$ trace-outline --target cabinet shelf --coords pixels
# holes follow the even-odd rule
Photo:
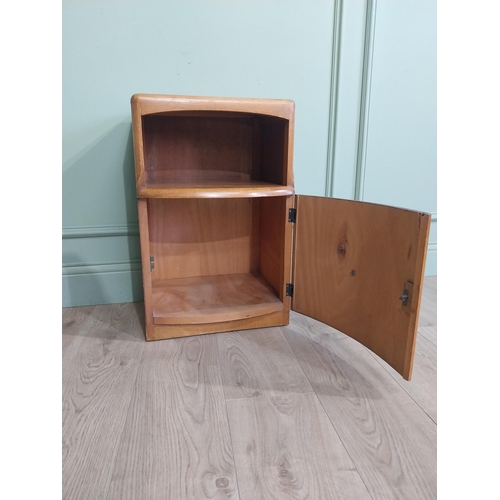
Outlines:
[[[160,280],[154,280],[152,286],[153,321],[154,325],[188,325],[214,323],[251,318],[282,311],[284,306],[272,289],[260,275],[247,273]]]
[[[294,188],[291,186],[280,185],[266,182],[249,180],[250,181],[226,181],[222,182],[217,180],[176,180],[168,182],[155,184],[144,187],[138,187],[137,192],[138,198],[238,198],[261,197],[289,196],[294,194]]]

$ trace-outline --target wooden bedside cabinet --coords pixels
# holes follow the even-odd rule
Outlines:
[[[287,100],[223,98],[135,94],[131,100],[147,339],[151,340],[236,330],[288,325],[290,309],[317,319],[349,335],[376,353],[408,380],[411,374],[430,220],[429,214],[368,203],[294,194],[293,166],[294,102]]]

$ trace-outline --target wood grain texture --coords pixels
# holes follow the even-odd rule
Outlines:
[[[435,332],[433,335],[432,332],[434,327],[434,333],[437,325],[437,276],[429,276],[424,278],[424,284],[422,298],[421,312],[419,318],[419,332],[421,331],[425,335],[428,331],[431,336],[430,340],[434,339],[435,344]]]
[[[141,105],[137,100],[131,99],[132,130],[133,136],[134,158],[136,182],[136,186],[144,186],[146,181],[146,177],[144,155],[144,146],[143,135],[142,120]]]
[[[424,287],[423,285],[424,293],[424,297],[429,300],[429,303],[437,305],[437,276],[426,276],[424,280]]]
[[[131,304],[111,308],[104,306],[96,306],[92,312],[93,322],[92,328],[84,331],[76,352],[63,355],[63,381],[62,385],[63,401],[62,432],[63,436],[62,451],[63,498],[100,499],[106,500],[111,477],[111,465],[115,457],[130,402],[140,360],[145,343],[139,342],[134,332],[142,333],[136,308]]]
[[[322,338],[341,339],[345,339],[345,334],[321,322],[303,315],[294,311],[290,311],[290,321],[289,325],[286,325],[289,329],[304,336],[308,337],[315,342],[320,342]]]
[[[420,318],[419,323],[419,328],[424,327],[433,327],[437,326],[436,312],[431,309],[429,301],[424,299],[422,305],[426,306],[423,313],[418,317]]]
[[[311,387],[304,375],[280,328],[270,328],[268,329],[257,329],[246,332],[236,332],[217,335],[220,360],[220,366],[226,399],[247,398],[269,395],[276,396],[287,394],[299,394],[313,392]],[[265,357],[260,356],[263,352],[267,352]]]
[[[418,336],[413,380],[408,384],[363,346],[325,324],[292,312],[286,335],[296,354],[284,339],[281,327],[148,343],[143,340],[144,311],[141,303],[63,309],[63,499],[129,499],[238,498],[238,483],[242,500],[258,498],[323,500],[333,498],[364,498],[364,492],[356,489],[355,466],[372,498],[424,500],[435,498],[436,466],[436,425],[423,409],[429,400],[416,398],[425,390],[430,398],[433,384],[427,384],[428,378],[419,376],[419,370],[432,368],[435,352],[433,344]],[[232,447],[228,437],[227,408],[231,414]],[[353,463],[347,465],[337,435]],[[427,313],[423,302],[421,314]],[[341,488],[349,480],[347,490]]]
[[[350,458],[314,394],[290,395],[233,400],[227,402],[240,495],[241,500],[268,499],[346,499],[358,500],[371,498]]]
[[[155,280],[227,274],[250,273],[252,262],[252,199],[162,199],[150,199],[149,204],[150,249],[155,261],[155,266],[151,276]]]
[[[414,369],[412,379],[410,382],[404,380],[395,373],[389,365],[375,355],[372,354],[382,365],[394,379],[427,414],[437,424],[437,359],[436,346],[419,333],[417,338],[417,342],[415,354]]]
[[[211,499],[239,499],[234,468],[232,449],[220,375],[218,371],[216,338],[205,336],[146,345],[144,361],[140,367],[126,422],[112,472],[112,481],[106,499],[129,500],[146,499],[156,500]]]
[[[312,340],[307,334],[301,334],[287,327],[283,327],[286,336],[307,377],[342,441],[373,498],[382,500],[399,499],[436,499],[436,425],[389,374],[366,348],[350,338],[337,339],[323,335]]]
[[[152,307],[153,307],[152,292],[152,278],[150,264],[151,255],[149,225],[149,204],[148,200],[138,200],[138,212],[140,239],[142,276],[144,299],[145,321],[147,327],[153,324]]]
[[[289,280],[291,243],[291,224],[287,222],[287,209],[292,202],[292,197],[263,199],[169,200],[147,200],[149,217],[148,232],[149,242],[141,247],[150,251],[154,259],[154,269],[149,271],[149,257],[143,252],[144,284],[153,279],[145,292],[145,298],[151,296],[151,315],[148,324],[148,340],[248,328],[287,324],[291,298],[285,295],[286,284]],[[206,293],[205,287],[199,287],[197,281],[192,282],[192,287],[185,286],[189,280],[184,282],[171,293],[165,293],[165,280],[196,277],[205,282],[211,276],[219,276],[219,280],[240,280],[236,275],[244,274],[258,269],[281,299],[280,304],[266,286],[260,288],[260,297],[256,295],[256,287],[248,283],[240,286],[212,287],[215,293]],[[184,324],[188,329],[159,330],[151,327],[158,324]],[[228,322],[247,319],[262,316],[262,322],[249,324]],[[209,327],[214,321],[224,328],[219,329]],[[190,314],[193,324],[188,323]],[[281,311],[281,317],[274,314]]]
[[[437,327],[435,326],[428,326],[426,327],[419,327],[419,334],[424,337],[430,342],[434,345],[437,346]]]
[[[136,94],[131,98],[136,174],[136,186],[139,199],[141,249],[146,316],[146,337],[152,339],[214,332],[213,323],[218,322],[225,332],[228,328],[249,328],[251,318],[258,316],[263,319],[254,326],[271,326],[288,323],[290,299],[285,292],[290,273],[291,228],[286,225],[286,210],[293,202],[293,156],[294,102],[286,100],[252,99]],[[275,290],[283,305],[281,312],[275,302],[262,297],[265,308],[254,304],[234,307],[230,299],[219,307],[216,315],[202,307],[199,314],[191,314],[192,321],[177,309],[174,313],[152,314],[152,281],[247,273],[262,274]],[[174,323],[186,325],[187,330],[165,330],[161,325]],[[170,311],[172,293],[159,301]],[[184,297],[197,295],[194,287],[192,291],[179,292]]]
[[[261,147],[260,154],[261,161],[260,170],[260,179],[276,184],[287,184],[287,180],[288,150],[287,146],[288,128],[287,129],[288,122],[282,119],[266,117],[259,118],[260,126]]]
[[[225,321],[213,323],[197,324],[169,325],[152,325],[146,328],[146,336],[147,340],[159,340],[222,332],[270,327],[285,325],[288,323],[288,313],[285,311],[281,311],[259,316],[231,321]]]
[[[363,344],[381,357],[406,379],[410,379],[425,259],[424,254],[426,248],[430,223],[430,215],[412,211],[368,203],[308,196],[296,196],[297,220],[295,229],[294,266],[293,271],[294,293],[292,309],[323,322],[345,333]],[[413,283],[412,293],[406,306],[400,299],[407,282]]]
[[[253,132],[253,116],[227,117],[222,113],[219,117],[209,116],[201,117],[161,115],[156,114],[143,116],[144,153],[146,172],[146,186],[152,187],[158,183],[179,180],[207,180],[214,179],[222,182],[236,178],[250,180],[252,168]]]
[[[230,174],[233,170],[248,173],[246,168],[241,169],[234,163],[229,167],[233,155],[242,167],[249,159],[252,164],[252,174],[260,174],[260,166],[256,164],[255,157],[260,154],[262,140],[272,142],[274,130],[272,130],[261,140],[261,129],[270,122],[275,123],[281,120],[285,137],[280,137],[282,144],[277,146],[285,153],[285,172],[283,184],[293,186],[293,174],[292,165],[293,157],[294,103],[288,100],[207,97],[135,94],[131,100],[137,187],[145,187],[148,181],[157,182],[156,175],[162,176],[162,171],[177,169],[182,177],[185,165],[189,171],[198,164],[197,173],[210,169],[210,162],[216,164],[216,169]],[[247,150],[249,140],[251,144],[251,152]],[[215,147],[223,140],[223,147]],[[221,156],[222,162],[214,161]],[[193,156],[201,161],[193,161]],[[214,126],[214,119],[219,122]],[[182,133],[183,127],[188,129]],[[230,156],[229,150],[235,154]],[[208,148],[211,154],[206,154]]]
[[[259,181],[247,180],[249,181],[218,181],[210,180],[208,181],[195,181],[165,182],[156,184],[152,186],[138,188],[137,194],[139,198],[207,198],[211,199],[216,198],[251,198],[285,196],[289,196],[294,194],[294,187],[273,184]]]
[[[422,306],[425,306],[424,309],[420,315],[419,328],[426,327],[437,327],[437,310],[436,303],[431,301],[431,300],[424,296],[422,299]]]
[[[286,234],[286,225],[292,226],[287,221],[287,216],[286,209],[288,200],[280,198],[269,198],[260,200],[259,226],[260,230],[259,245],[259,258],[260,264],[259,268],[262,275],[278,292],[282,302],[286,296],[284,292],[284,287],[288,279],[285,272],[285,263],[290,261],[289,257],[291,252],[291,235],[287,241]]]
[[[154,94],[134,94],[131,98],[131,105],[138,104],[142,114],[168,112],[191,111],[197,112],[204,111],[217,111],[260,114],[280,117],[286,119],[292,119],[294,112],[294,102],[289,100],[278,99],[239,98],[217,97],[193,96],[163,95]]]
[[[94,310],[95,306],[83,306],[85,307],[63,308],[62,313],[62,349],[63,355],[74,343],[79,344],[85,332],[91,329],[93,325],[92,311]]]
[[[232,274],[168,280],[156,280],[153,284],[153,316],[155,324],[173,325],[178,324],[199,324],[232,321],[265,315],[283,311],[283,304],[261,277],[247,274]]]
[[[261,199],[252,199],[252,211],[251,232],[250,265],[250,272],[253,274],[257,274],[261,273],[260,270],[260,248],[259,248],[261,237],[260,235],[261,231],[260,225]]]

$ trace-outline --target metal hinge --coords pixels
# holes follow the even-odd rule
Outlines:
[[[286,296],[288,296],[293,297],[294,291],[294,285],[292,283],[288,283],[287,285],[286,283]]]
[[[289,211],[288,222],[296,223],[297,209],[295,208],[290,208]]]
[[[152,255],[150,255],[150,270],[153,270],[155,266],[154,261],[154,256]]]

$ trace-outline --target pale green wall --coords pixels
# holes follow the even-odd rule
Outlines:
[[[342,0],[335,2],[338,22],[334,22],[331,98],[331,106],[328,149],[326,195],[335,197],[373,202],[425,211],[433,215],[427,256],[426,275],[435,275],[437,271],[436,126],[436,0]]]
[[[436,114],[437,110],[436,47],[436,2],[432,0],[377,0],[370,89],[369,110],[366,144],[366,164],[363,178],[360,184],[360,199],[373,202],[405,207],[432,213],[432,220],[427,259],[427,274],[437,274],[437,190],[436,169],[437,145]]]
[[[129,100],[133,93],[152,93],[277,98],[293,99],[296,103],[295,170],[296,191],[301,194],[328,195],[352,198],[360,169],[360,144],[365,144],[365,197],[381,190],[381,203],[392,203],[394,192],[385,188],[395,161],[379,163],[383,146],[372,145],[376,137],[368,126],[364,141],[359,140],[359,126],[364,92],[368,89],[365,80],[366,0],[306,1],[275,0],[163,1],[67,1],[63,2],[63,304],[72,305],[140,300],[142,296]],[[426,176],[416,190],[401,205],[435,212],[435,166],[430,153],[405,163],[406,169],[423,168]],[[383,90],[383,78],[394,79],[394,74],[384,74],[384,67],[399,64],[388,37],[382,44],[374,35],[373,62],[380,61],[380,70],[372,72],[370,120],[384,119],[379,104],[384,101],[383,93],[376,93],[378,77]],[[396,20],[385,20],[383,29],[396,29],[393,22],[422,22],[422,16],[413,19],[420,3],[435,6],[432,0],[410,2],[399,0],[400,4],[413,3],[413,10],[408,15],[398,6]],[[433,132],[422,134],[427,126],[435,127],[435,114],[426,101],[428,111],[421,124],[421,138],[413,138],[429,149]],[[419,57],[420,33],[405,40],[411,59],[435,57],[431,42],[427,51]],[[376,10],[390,12],[393,2],[378,0]],[[412,80],[406,74],[395,79],[405,86]],[[431,63],[424,61],[431,78],[435,78]],[[376,141],[390,142],[392,132]],[[398,131],[402,125],[396,120],[390,125]],[[395,117],[398,103],[393,102],[391,112]],[[419,161],[424,156],[428,160],[422,168]],[[407,106],[411,97],[399,103]],[[332,43],[333,42],[333,86],[332,81]],[[427,27],[433,20],[424,18]],[[404,140],[399,149],[405,151]],[[373,34],[378,35],[376,22]]]

